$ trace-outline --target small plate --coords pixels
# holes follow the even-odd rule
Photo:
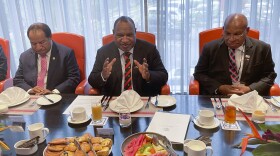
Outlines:
[[[51,100],[55,103],[52,103],[43,97],[38,98],[36,101],[37,104],[42,105],[50,105],[54,104],[58,102],[62,99],[62,96],[57,94],[47,94],[49,95],[44,95],[49,99]]]
[[[67,119],[68,123],[75,124],[81,124],[86,122],[90,120],[91,119],[90,116],[87,115],[87,118],[85,120],[79,121],[72,121],[71,117],[70,115]]]
[[[176,104],[176,99],[173,97],[169,95],[159,95],[158,98],[158,102],[157,107],[168,107],[172,106]],[[151,102],[153,104],[155,103],[156,99],[156,97],[152,97]]]
[[[214,124],[212,125],[207,126],[209,125],[205,126],[207,125],[202,125],[196,120],[200,117],[196,116],[198,117],[195,117],[195,119],[193,119],[194,124],[199,127],[201,128],[208,129],[213,129],[219,126],[220,125],[220,121],[216,118],[214,116]]]

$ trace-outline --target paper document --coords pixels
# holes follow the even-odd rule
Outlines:
[[[159,133],[160,134],[167,137],[171,142],[176,143],[184,143],[184,139],[187,131],[190,119],[190,115],[184,114],[176,114],[160,112],[156,112],[153,118],[146,131],[149,132]]]
[[[91,115],[92,114],[91,109],[91,104],[94,102],[100,101],[102,97],[103,96],[87,96],[79,95],[68,107],[63,113],[64,114],[69,114],[70,110],[71,110],[75,107],[81,106],[85,107],[87,115]]]

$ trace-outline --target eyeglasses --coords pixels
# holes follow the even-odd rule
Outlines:
[[[236,39],[241,39],[244,35],[246,30],[244,31],[240,34],[234,34],[224,33],[224,38],[227,39],[231,39],[229,38]]]

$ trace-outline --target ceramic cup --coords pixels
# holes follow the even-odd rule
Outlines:
[[[43,142],[44,142],[44,141],[46,137],[49,133],[49,129],[48,128],[44,128],[44,124],[42,123],[35,123],[30,125],[29,124],[28,128],[30,139],[34,138],[38,136],[40,137],[39,140],[38,144],[39,142],[39,144]]]
[[[184,143],[184,151],[190,156],[206,156],[207,150],[209,150],[210,155],[208,156],[212,156],[213,154],[213,150],[211,146],[206,146],[205,143],[199,140],[186,140]]]
[[[74,107],[70,113],[71,117],[71,120],[77,122],[86,120],[86,111],[84,107]]]
[[[200,110],[199,113],[198,122],[202,125],[209,126],[214,124],[214,112],[210,110]]]

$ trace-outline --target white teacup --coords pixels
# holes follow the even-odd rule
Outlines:
[[[202,125],[209,126],[214,124],[214,112],[210,110],[200,110],[199,113],[198,119],[197,119],[200,124]]]
[[[70,113],[71,117],[71,120],[74,121],[78,122],[80,121],[84,121],[86,118],[86,111],[84,107],[74,107]]]
[[[28,126],[28,127],[30,139],[34,138],[38,136],[40,137],[39,140],[38,144],[39,142],[39,144],[43,142],[44,142],[44,141],[46,137],[49,133],[49,129],[48,128],[44,128],[44,124],[42,123],[35,123]]]
[[[188,155],[193,156],[205,156],[207,152],[207,148],[210,152],[210,156],[214,155],[213,154],[213,150],[211,146],[206,146],[205,143],[199,140],[186,140],[184,143],[184,150]]]

